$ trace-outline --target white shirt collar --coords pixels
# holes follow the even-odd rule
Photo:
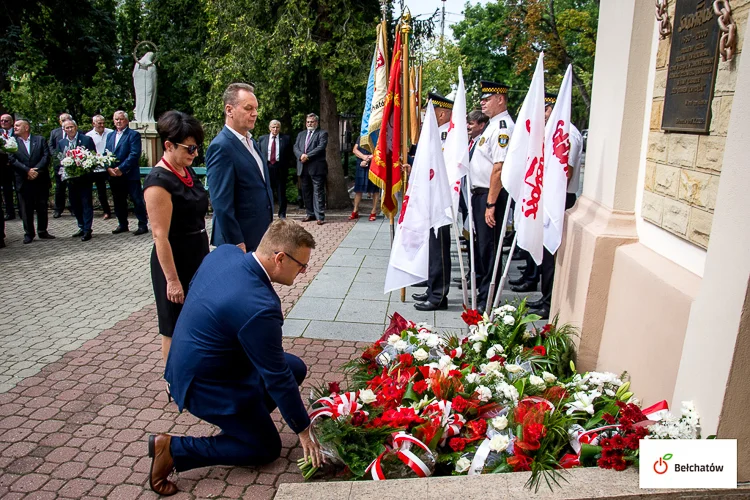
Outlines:
[[[252,139],[252,135],[249,131],[246,136],[241,135],[241,134],[228,125],[224,126],[229,130],[241,141],[246,141],[248,144],[250,139]]]
[[[510,116],[507,110],[504,111],[492,117],[489,121],[490,123],[494,123],[499,121]]]
[[[253,257],[264,272],[266,275],[269,281],[269,282],[273,283],[271,280],[270,276],[267,271],[258,258],[256,254],[256,252],[252,252],[252,255]]]

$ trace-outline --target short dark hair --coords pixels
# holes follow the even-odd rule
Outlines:
[[[186,113],[174,110],[164,113],[159,119],[156,127],[162,143],[169,141],[174,144],[181,143],[189,137],[194,138],[198,146],[202,145],[204,138],[204,132],[201,123],[194,117]]]
[[[244,83],[231,83],[224,92],[222,98],[224,106],[229,105],[236,106],[238,102],[238,95],[241,90],[244,90],[250,93],[254,93],[254,86]]]
[[[489,117],[480,110],[474,110],[469,113],[467,117],[467,121],[473,121],[481,124],[485,124],[489,122]]]
[[[261,240],[257,249],[258,252],[267,256],[272,256],[275,251],[282,251],[289,254],[301,247],[306,247],[311,249],[315,249],[315,241],[312,235],[300,225],[294,222],[287,220],[278,219],[271,223]]]

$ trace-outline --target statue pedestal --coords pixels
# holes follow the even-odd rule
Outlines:
[[[163,145],[156,130],[156,122],[138,122],[132,121],[129,125],[130,128],[138,131],[141,136],[142,146],[142,155],[145,154],[148,160],[148,166],[154,166],[161,158],[163,154]]]

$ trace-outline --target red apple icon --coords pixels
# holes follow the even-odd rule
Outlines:
[[[653,468],[654,468],[654,472],[660,475],[666,473],[668,469],[668,465],[666,461],[665,461],[663,457],[660,457],[658,461],[655,462]]]

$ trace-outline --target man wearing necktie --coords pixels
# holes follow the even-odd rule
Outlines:
[[[325,189],[328,168],[326,158],[326,150],[328,138],[328,132],[318,128],[319,120],[317,115],[313,113],[306,116],[306,130],[299,133],[294,146],[294,153],[297,160],[297,173],[300,177],[302,194],[307,214],[303,222],[309,222],[317,219],[317,225],[323,225],[325,217],[324,209]]]
[[[263,157],[267,159],[270,181],[272,190],[276,197],[279,207],[278,216],[282,219],[286,218],[287,201],[286,190],[288,171],[291,156],[290,145],[290,136],[280,133],[281,123],[277,120],[272,120],[269,125],[270,134],[264,135],[257,140]]]
[[[66,207],[66,199],[67,181],[62,181],[59,172],[54,173],[55,184],[54,207],[53,218],[59,218]],[[62,126],[63,122],[67,120],[73,119],[72,115],[65,113],[61,113],[58,118],[60,127],[56,128],[51,131],[48,145],[50,154],[56,152],[58,141],[62,140],[65,135]]]

